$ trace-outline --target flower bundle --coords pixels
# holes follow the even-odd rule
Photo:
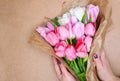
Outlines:
[[[29,43],[40,48],[40,50],[55,57],[61,62],[65,65],[64,66],[69,70],[69,72],[77,79],[75,80],[86,81],[87,78],[87,81],[99,81],[99,80],[96,74],[95,65],[93,60],[93,56],[95,53],[100,54],[100,51],[103,46],[105,38],[106,31],[109,26],[111,23],[111,7],[109,4],[108,0],[73,0],[73,2],[67,3],[66,4],[64,3],[62,7],[62,13],[65,13],[61,16],[55,17],[55,18],[48,21],[47,24],[42,25],[44,26],[40,26],[35,30],[30,38]],[[55,13],[51,14],[54,15],[54,14]]]
[[[97,28],[96,22],[99,12],[99,7],[91,4],[86,7],[76,7],[71,9],[60,17],[55,17],[57,18],[52,19],[48,22],[47,23],[46,27],[39,26],[36,30],[53,48],[56,55],[60,58],[62,58],[73,71],[77,77],[80,81],[86,81],[86,77],[87,63],[90,50],[92,42],[98,27]]]

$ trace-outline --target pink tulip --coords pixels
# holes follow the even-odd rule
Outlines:
[[[92,22],[95,22],[98,16],[99,12],[99,7],[97,6],[95,6],[91,4],[87,7],[87,17],[89,22],[91,16],[92,20]]]
[[[77,18],[75,16],[71,16],[70,19],[70,23],[71,21],[72,26],[77,23]]]
[[[48,28],[44,27],[39,27],[35,30],[39,33],[40,33],[41,36],[45,39],[46,39],[46,33],[50,31]]]
[[[50,30],[54,30],[54,26],[49,22],[47,22],[47,26]]]
[[[92,38],[90,36],[86,36],[85,39],[85,43],[87,47],[87,52],[91,51],[90,50],[90,49],[92,42]]]
[[[66,49],[65,50],[65,54],[68,60],[72,61],[73,60],[77,57],[76,55],[76,51],[74,47],[72,45],[68,45]]]
[[[79,57],[84,58],[87,56],[87,46],[84,44],[82,44],[78,47],[76,55]]]
[[[64,52],[67,46],[67,45],[65,41],[60,41],[62,42],[57,43],[54,49],[56,53],[57,56],[60,57],[64,57],[65,55],[65,53]]]
[[[80,39],[84,34],[84,24],[79,22],[75,24],[73,28],[73,30],[77,39]]]
[[[57,36],[52,30],[50,33],[49,31],[46,35],[46,41],[52,45],[53,46],[55,46],[59,41],[58,37]]]
[[[96,29],[95,25],[92,23],[88,23],[85,28],[85,34],[89,36],[94,36]]]
[[[73,30],[72,25],[73,24],[69,23],[66,25],[67,31],[68,29],[69,34],[68,38],[71,39],[71,38],[75,38],[75,35]]]
[[[87,47],[83,40],[84,39],[79,39],[81,40],[78,40],[75,47],[77,51],[76,55],[79,57],[84,58],[86,57],[87,53]]]
[[[57,36],[58,36],[60,40],[66,40],[68,38],[69,34],[68,30],[63,26],[59,26],[61,27],[57,27],[57,31],[55,32],[57,32]]]
[[[87,52],[77,52],[76,55],[81,58],[84,58],[88,55]]]

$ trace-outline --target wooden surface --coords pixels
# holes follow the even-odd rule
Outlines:
[[[52,18],[60,13],[61,11],[62,2],[67,1],[71,1],[69,0],[0,0],[0,81],[58,81],[56,76],[51,58],[49,55],[44,53],[28,44],[28,40],[31,34],[35,28],[41,24],[41,21],[44,21],[44,16],[46,16]],[[111,26],[108,31],[107,36],[106,34],[105,48],[113,70],[116,75],[120,75],[120,42],[119,44],[120,38],[120,4],[120,0],[109,0],[112,6],[112,18],[113,22]]]

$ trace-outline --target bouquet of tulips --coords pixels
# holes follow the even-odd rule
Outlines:
[[[71,9],[60,17],[55,17],[57,18],[52,19],[48,22],[47,23],[46,27],[39,26],[36,30],[53,48],[55,52],[55,54],[59,57],[64,59],[64,60],[68,65],[74,72],[79,79],[81,81],[86,81],[86,76],[87,62],[93,38],[97,29],[96,25],[96,21],[99,13],[99,7],[91,4],[86,7],[87,8],[83,7],[76,7]]]
[[[81,2],[83,1],[85,4],[84,5],[84,7],[79,5],[75,4],[74,3],[75,6],[70,8],[60,16],[53,18],[55,19],[50,19],[45,25],[37,27],[37,28],[33,34],[30,39],[30,43],[34,45],[39,46],[41,50],[54,56],[64,64],[66,68],[70,71],[77,80],[84,81],[99,81],[99,79],[97,77],[95,69],[95,65],[92,59],[94,53],[100,54],[100,51],[103,45],[104,40],[106,32],[106,30],[109,26],[107,25],[110,25],[111,8],[110,7],[108,4],[107,0],[88,0],[85,3],[86,0],[75,0]],[[82,4],[83,6],[83,3],[81,3]]]

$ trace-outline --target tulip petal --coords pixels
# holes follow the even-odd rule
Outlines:
[[[75,7],[77,8],[73,8],[69,11],[71,15],[76,17],[79,21],[81,21],[83,16],[85,12],[85,7],[81,8],[83,7]]]
[[[41,36],[46,39],[46,33],[50,31],[48,28],[44,27],[40,27],[42,26],[39,27],[35,30],[39,33],[40,33]]]
[[[91,23],[88,23],[85,28],[85,34],[89,36],[94,36],[96,29],[95,25]]]
[[[73,28],[73,30],[77,39],[80,39],[84,34],[84,24],[79,22],[78,24],[77,22]]]
[[[85,52],[77,52],[76,55],[81,58],[85,58],[87,55],[87,53]]]
[[[91,51],[90,50],[90,49],[92,42],[92,38],[90,36],[86,36],[88,37],[85,37],[85,43],[87,47],[87,52]]]
[[[59,57],[64,57],[65,55],[65,53],[63,52],[56,52],[56,55]]]
[[[63,14],[63,16],[58,18],[58,23],[59,21],[60,25],[65,25],[70,22],[70,13],[66,12],[68,13]]]
[[[54,26],[49,22],[47,22],[47,26],[50,30],[54,30]]]
[[[74,38],[75,38],[75,35],[72,28],[72,24],[70,23],[69,22],[66,26],[66,27],[68,30],[69,36],[68,37],[69,39]]]
[[[77,23],[77,18],[75,16],[71,16],[70,19],[72,26]]]
[[[57,31],[55,32],[57,32],[57,36],[58,36],[60,40],[66,40],[68,38],[69,34],[68,30],[63,26],[59,26],[61,27],[57,27]]]
[[[92,22],[95,22],[98,16],[99,12],[99,7],[97,6],[95,6],[91,4],[89,6],[88,4],[87,11],[87,17],[89,22],[90,18],[92,19]]]
[[[76,58],[76,53],[75,49],[72,45],[68,45],[68,46],[65,50],[65,54],[68,60],[72,61],[73,60]]]
[[[46,41],[49,43],[53,46],[55,46],[59,41],[59,39],[58,38],[54,32],[50,32],[46,34]]]

